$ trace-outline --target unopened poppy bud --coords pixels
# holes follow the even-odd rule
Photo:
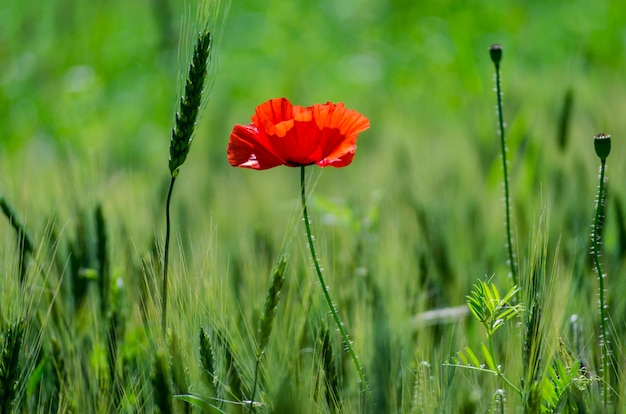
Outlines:
[[[490,46],[489,51],[492,62],[497,65],[499,64],[502,58],[502,46],[499,44],[494,44]]]
[[[595,151],[598,157],[602,160],[606,159],[610,153],[611,147],[611,138],[610,134],[600,133],[594,136],[594,145]]]

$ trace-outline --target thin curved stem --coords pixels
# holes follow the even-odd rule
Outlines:
[[[347,350],[354,363],[361,384],[367,395],[368,399],[372,399],[371,392],[364,376],[363,370],[342,322],[339,317],[336,309],[332,301],[326,284],[324,280],[317,256],[315,251],[306,202],[305,179],[305,167],[301,165],[301,199],[304,219],[308,241],[309,248],[319,282],[321,286],[326,300],[331,313],[344,342]]]
[[[608,335],[606,323],[606,308],[605,299],[604,276],[601,266],[600,257],[600,224],[602,208],[604,201],[604,191],[605,169],[606,159],[601,159],[599,191],[598,196],[593,231],[593,254],[596,270],[598,274],[599,288],[600,325],[601,329],[600,348],[601,354],[603,377],[603,403],[605,410],[608,408],[609,401],[608,397],[609,369],[609,360]]]
[[[164,249],[163,270],[162,293],[162,330],[164,338],[166,337],[167,317],[167,297],[168,275],[169,248],[170,236],[170,204],[173,188],[175,181],[175,176],[172,176],[170,182],[166,200],[165,213],[166,211],[166,231]]]
[[[497,108],[498,114],[499,132],[501,144],[501,151],[504,179],[505,201],[505,209],[507,240],[509,263],[513,284],[517,286],[517,272],[516,263],[513,251],[511,224],[510,203],[508,169],[508,163],[506,157],[506,147],[504,121],[503,119],[502,98],[500,72],[500,66],[497,62],[495,65],[496,75]]]
[[[500,378],[516,392],[520,395],[521,398],[522,394],[521,390],[506,377],[502,371],[500,367],[500,365],[496,364],[496,373],[499,378]],[[492,334],[488,334],[489,350],[489,351],[493,357],[495,355],[494,351],[493,338]]]

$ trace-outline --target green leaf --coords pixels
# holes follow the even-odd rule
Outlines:
[[[462,351],[460,351],[456,354],[458,354],[458,360],[464,365],[469,365],[469,361],[465,355]],[[458,363],[458,361],[455,361],[455,363]]]
[[[502,300],[504,303],[510,302],[511,299],[518,291],[519,290],[517,286],[513,286],[506,294]]]
[[[493,356],[487,346],[483,343],[481,345],[483,354],[485,358],[487,364],[490,369],[494,371],[497,371]]]
[[[490,291],[490,296],[494,302],[498,303],[498,305],[501,301],[501,298],[498,290],[495,284],[493,283],[491,283],[489,287],[488,285],[488,291],[490,286],[491,290]]]
[[[27,387],[27,396],[28,398],[32,397],[37,389],[39,388],[48,359],[47,357],[44,357],[29,377]]]
[[[467,300],[468,307],[470,311],[476,319],[482,322],[485,318],[484,317],[483,308],[482,304],[478,302],[479,301],[474,298],[468,297],[468,302]]]
[[[472,365],[477,368],[482,368],[482,367],[477,357],[473,351],[467,346],[465,349],[465,351]]]
[[[557,384],[559,380],[555,370],[551,365],[547,371],[547,380],[543,381],[542,392],[542,397],[547,409],[549,411],[555,408],[558,401],[560,392],[557,388]]]
[[[214,398],[206,397],[202,397],[197,395],[189,394],[182,394],[178,395],[174,395],[173,398],[179,400],[187,402],[191,405],[201,409],[205,412],[212,413],[225,413],[225,412],[209,402],[208,400],[213,400],[218,401]]]

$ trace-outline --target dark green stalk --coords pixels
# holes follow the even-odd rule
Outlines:
[[[606,320],[605,290],[604,283],[604,276],[599,258],[600,239],[599,232],[599,228],[600,214],[603,202],[604,194],[605,159],[601,159],[601,170],[598,200],[594,222],[594,260],[599,282],[599,301],[601,324],[601,338],[600,342],[603,377],[603,404],[606,409],[608,405],[608,377],[609,373],[608,366],[608,344]]]
[[[354,363],[361,384],[367,395],[368,399],[372,399],[371,392],[364,376],[363,370],[342,322],[339,317],[336,309],[332,301],[326,284],[323,277],[317,256],[315,251],[306,202],[305,179],[305,166],[301,166],[301,200],[303,212],[303,216],[307,235],[309,248],[319,282],[321,286],[330,311],[345,344],[347,350]]]
[[[20,282],[23,283],[26,275],[26,258],[28,254],[33,255],[34,251],[34,245],[24,226],[18,218],[16,214],[9,205],[4,197],[0,193],[0,208],[8,219],[11,225],[17,233],[19,254],[20,259],[19,266]]]
[[[495,66],[496,76],[497,109],[498,115],[499,132],[501,144],[501,151],[504,179],[505,201],[505,210],[508,254],[509,258],[509,263],[512,280],[514,285],[517,285],[517,267],[513,251],[511,223],[509,185],[508,170],[508,163],[506,157],[507,148],[506,147],[505,132],[503,116],[501,83],[500,74],[500,63],[502,56],[502,47],[498,44],[490,46],[490,56]]]
[[[176,177],[172,176],[170,180],[166,201],[166,232],[164,249],[163,272],[162,299],[162,331],[165,338],[166,334],[167,316],[167,295],[168,273],[169,251],[169,246],[171,229],[170,218],[170,202],[174,184]]]
[[[601,329],[600,338],[600,346],[602,366],[602,380],[603,402],[604,409],[607,411],[610,403],[608,390],[609,378],[609,342],[607,324],[607,316],[605,299],[604,274],[601,267],[600,256],[600,248],[601,238],[600,229],[605,195],[604,194],[606,159],[610,152],[610,148],[611,144],[610,135],[603,134],[599,134],[594,137],[594,144],[595,150],[601,161],[600,172],[600,180],[593,230],[593,254],[595,267],[598,274],[599,288],[600,324]]]
[[[169,414],[174,412],[172,404],[172,390],[166,356],[159,352],[156,356],[154,370],[151,380],[152,384],[154,401],[159,410],[160,413],[165,414]]]
[[[108,244],[106,222],[101,204],[98,204],[95,211],[96,245],[96,252],[98,263],[99,284],[100,298],[100,307],[102,316],[106,316],[109,309],[110,276],[109,269]]]
[[[561,151],[565,150],[568,144],[570,136],[569,131],[569,126],[571,121],[573,104],[574,98],[574,93],[572,88],[568,88],[564,97],[562,110],[559,119],[557,137],[558,146]]]
[[[499,363],[496,367],[496,372],[497,376],[501,379],[521,396],[522,394],[521,390],[506,377],[503,372]],[[489,351],[491,355],[495,356],[493,340],[493,333],[488,333],[488,343]]]

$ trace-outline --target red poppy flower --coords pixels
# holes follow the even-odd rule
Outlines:
[[[344,167],[351,163],[355,154],[357,134],[369,128],[369,119],[356,111],[347,109],[342,103],[317,104],[307,107],[293,106],[287,98],[270,99],[257,107],[250,125],[235,125],[230,137],[227,150],[229,163],[233,166],[261,170],[283,165],[292,167],[316,164],[321,167],[331,166],[336,167]]]

